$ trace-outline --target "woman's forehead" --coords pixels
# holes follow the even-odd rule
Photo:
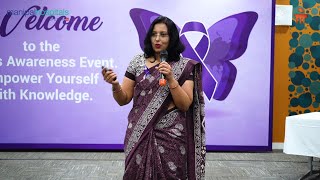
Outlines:
[[[166,25],[167,24],[162,23],[158,23],[157,25],[156,23],[153,29],[153,31],[167,31],[168,29]]]

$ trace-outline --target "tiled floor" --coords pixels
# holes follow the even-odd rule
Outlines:
[[[82,179],[92,179],[96,180],[101,179],[113,179],[117,180],[122,178],[124,167],[124,154],[119,152],[0,152],[0,180],[6,180],[27,179],[33,180],[48,179],[52,180],[57,179],[63,179],[68,180],[73,179],[77,180]],[[272,180],[297,180],[308,171],[307,157],[287,155],[280,152],[260,153],[230,153],[215,152],[211,153],[207,153],[206,170],[206,180],[259,180],[263,179]],[[319,159],[315,159],[315,168],[319,170]],[[320,179],[320,177],[314,177],[311,179]]]

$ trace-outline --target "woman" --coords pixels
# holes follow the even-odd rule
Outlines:
[[[179,56],[184,51],[184,47],[179,38],[179,33],[176,26],[173,21],[166,17],[161,16],[153,21],[147,33],[144,43],[144,54],[135,56],[128,66],[122,85],[119,84],[116,73],[111,70],[103,69],[102,73],[106,82],[112,84],[113,96],[119,105],[127,105],[133,98],[133,106],[128,116],[128,125],[125,138],[125,171],[123,179],[187,179],[191,180],[196,179],[204,179],[205,159],[205,154],[204,109],[204,102],[201,81],[201,65],[195,61]],[[164,50],[168,51],[168,57],[166,62],[160,62],[160,53]],[[159,86],[160,73],[163,74],[167,82],[165,86]]]

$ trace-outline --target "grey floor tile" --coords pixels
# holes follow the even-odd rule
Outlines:
[[[124,171],[124,154],[120,152],[0,152],[0,180],[21,180],[19,179],[28,180],[54,180],[58,179],[69,180],[79,180],[83,179],[88,180],[112,179],[117,180],[121,179]],[[280,152],[260,153],[226,153],[219,152],[215,153],[207,153],[206,168],[206,179],[211,180],[294,180],[298,179],[308,171],[308,158],[300,156],[287,155]],[[319,163],[315,163],[315,168],[319,169]],[[315,161],[320,161],[316,157]]]

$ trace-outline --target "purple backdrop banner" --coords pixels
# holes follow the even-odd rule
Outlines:
[[[104,82],[100,73],[102,65],[114,69],[122,80],[129,61],[138,53],[142,53],[144,36],[153,19],[160,15],[168,16],[176,23],[180,31],[180,37],[187,49],[182,55],[199,61],[203,67],[204,93],[206,97],[206,139],[209,150],[271,150],[272,85],[273,48],[273,23],[274,1],[264,0],[254,3],[250,0],[228,1],[172,1],[164,0],[160,2],[154,0],[115,2],[101,0],[72,2],[68,1],[31,1],[5,0],[1,2],[0,15],[0,149],[39,149],[43,148],[52,149],[121,149],[127,124],[127,115],[133,103],[120,108],[112,97],[111,86]]]

